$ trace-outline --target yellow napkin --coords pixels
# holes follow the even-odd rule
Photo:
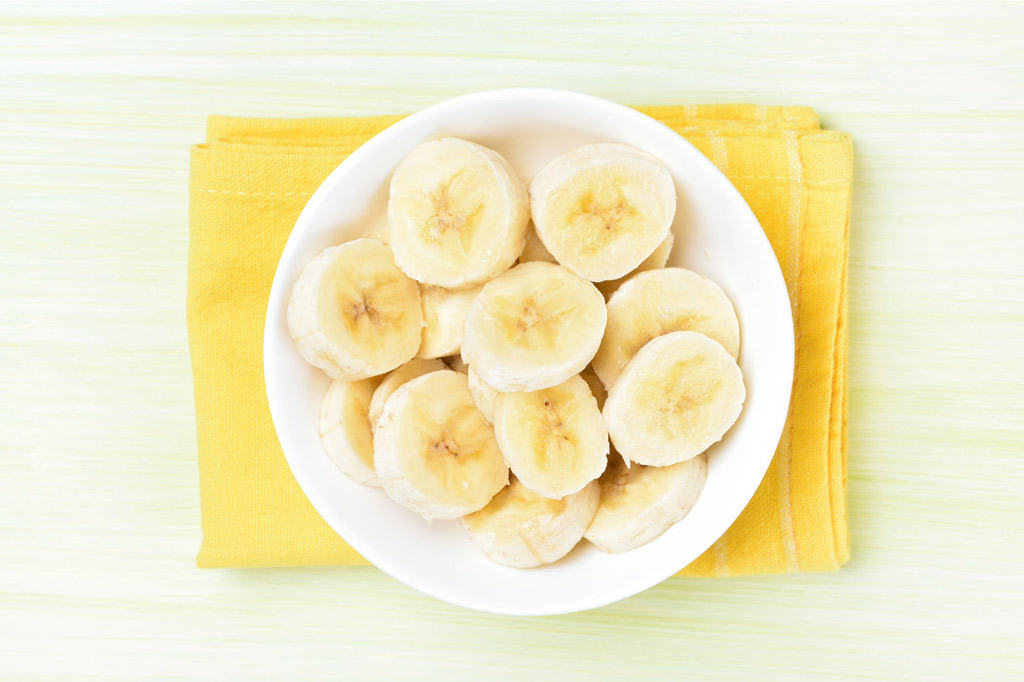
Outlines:
[[[321,520],[295,482],[283,456],[270,419],[262,372],[262,339],[267,298],[280,253],[300,211],[320,182],[355,148],[399,118],[271,120],[210,117],[206,143],[194,147],[191,154],[188,325],[195,391],[203,536],[197,563],[201,568],[366,563]],[[698,576],[720,576],[838,568],[849,556],[845,498],[846,408],[846,270],[852,167],[851,141],[847,134],[821,130],[811,108],[741,105],[645,107],[640,110],[665,123],[700,149],[732,180],[757,216],[775,249],[789,289],[796,323],[797,361],[790,415],[772,464],[752,501],[722,539],[681,573]]]

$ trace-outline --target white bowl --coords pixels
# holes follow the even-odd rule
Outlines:
[[[738,192],[708,159],[675,132],[631,108],[575,92],[537,89],[512,89],[476,93],[439,103],[401,120],[360,147],[325,180],[306,205],[284,249],[269,298],[264,341],[265,382],[272,416],[282,448],[296,480],[327,523],[366,559],[405,584],[440,599],[469,608],[503,614],[537,615],[573,612],[604,605],[641,592],[679,571],[714,543],[742,512],[766,472],[781,434],[789,403],[794,361],[794,336],[789,298],[776,258],[763,230]],[[525,570],[502,567],[489,561],[469,540],[458,521],[427,522],[390,500],[381,490],[353,483],[337,470],[323,451],[318,434],[318,412],[329,378],[300,359],[286,328],[286,307],[291,288],[305,262],[325,248],[360,236],[377,220],[383,220],[390,176],[398,163],[420,142],[444,136],[466,138],[501,152],[527,182],[550,158],[584,143],[615,140],[655,154],[671,171],[678,190],[678,210],[672,227],[676,238],[670,264],[690,268],[715,280],[731,298],[741,323],[741,365],[747,389],[746,405],[737,424],[711,451],[706,486],[689,515],[653,542],[622,555],[606,555],[584,541],[566,557],[553,565]]]

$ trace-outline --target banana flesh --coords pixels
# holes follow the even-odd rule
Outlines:
[[[417,354],[418,358],[439,358],[459,353],[463,339],[465,317],[472,302],[481,289],[482,285],[456,290],[424,285],[420,288],[424,322],[421,344]]]
[[[602,282],[594,283],[607,299],[628,279],[639,272],[664,268],[668,262],[674,242],[674,234],[670,231],[668,235],[663,241],[637,268],[621,278]]]
[[[331,384],[323,400],[319,420],[319,429],[324,451],[339,470],[355,482],[374,487],[381,487],[373,467],[373,444],[368,412],[372,396],[376,387],[380,382],[378,377],[351,382],[336,380]]]
[[[509,486],[497,494],[486,507],[462,518],[462,523],[472,541],[495,563],[516,568],[530,568],[554,562],[566,555],[579,542],[594,516],[600,497],[600,488],[597,481],[592,481],[581,490],[560,500],[545,498],[531,491],[513,476]]]
[[[667,237],[676,211],[676,192],[672,176],[656,157],[627,145],[608,143],[584,145],[555,158],[536,175],[530,185],[531,213],[539,238],[558,263],[580,277],[596,282],[617,279],[636,269]]]
[[[696,457],[722,438],[738,417],[745,399],[745,391],[741,371],[733,358],[717,341],[697,332],[677,331],[659,337],[649,342],[632,358],[611,388],[603,410],[604,419],[611,439],[617,451],[632,462],[655,466],[665,466]]]
[[[462,288],[481,283],[501,273],[513,264],[523,250],[529,214],[529,200],[526,188],[507,161],[493,150],[465,140],[443,138],[419,145],[401,162],[392,177],[388,207],[388,241],[394,250],[396,263],[410,277],[422,283],[450,288]]]
[[[509,473],[491,427],[480,414],[470,396],[466,375],[449,370],[441,370],[418,377],[400,386],[387,400],[373,436],[374,466],[384,491],[395,501],[427,519],[453,519],[483,508],[508,482]]]
[[[495,401],[498,395],[497,391],[482,381],[476,373],[469,367],[468,374],[468,384],[474,402],[484,417],[488,422],[493,424],[494,418]]]
[[[439,359],[420,359],[416,358],[389,373],[378,381],[378,387],[374,390],[368,409],[368,418],[371,429],[375,430],[386,401],[401,385],[413,379],[438,370],[447,369],[446,365]]]
[[[623,461],[613,459],[600,481],[600,503],[584,537],[604,552],[622,553],[646,544],[661,535],[672,525],[684,518],[693,507],[703,488],[707,473],[707,456],[700,456],[693,459],[663,467],[633,465],[628,467]]]
[[[470,539],[495,563],[516,568],[536,567],[562,559],[584,537],[604,552],[621,553],[650,542],[687,515],[699,498],[708,472],[708,451],[737,421],[747,394],[737,359],[740,327],[732,303],[718,285],[690,270],[667,266],[674,246],[675,180],[655,156],[617,142],[585,145],[552,159],[527,187],[498,152],[466,140],[443,138],[419,144],[397,167],[391,178],[386,218],[367,225],[366,237],[326,249],[307,264],[292,289],[287,312],[288,329],[302,358],[334,379],[321,404],[319,430],[324,451],[339,470],[357,483],[380,487],[391,499],[427,519],[460,519]]]
[[[412,358],[419,348],[423,322],[418,285],[396,267],[389,247],[378,241],[364,238],[326,249],[306,265],[293,288],[287,311],[287,322],[291,336],[301,356],[310,364],[320,368],[331,377],[351,381],[371,377],[391,370]]]
[[[495,401],[494,420],[495,435],[508,466],[525,487],[545,497],[559,499],[579,491],[603,472],[606,466],[609,452],[609,441],[597,402],[585,380],[577,375],[559,385],[531,392],[499,393]]]
[[[593,284],[577,277],[558,265],[540,262],[531,262],[519,265],[486,284],[473,301],[466,319],[462,356],[482,380],[498,391],[530,391],[557,385],[584,369],[600,346],[607,315],[603,297]]]
[[[605,385],[610,388],[626,364],[641,347],[652,339],[673,331],[695,331],[710,337],[720,343],[735,359],[739,351],[739,324],[731,302],[717,284],[693,271],[674,267],[642,272],[628,279],[611,297],[607,304],[608,320],[605,335],[593,362],[594,370]]]

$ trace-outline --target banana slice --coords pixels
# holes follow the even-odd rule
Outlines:
[[[584,379],[575,375],[560,385],[535,391],[498,394],[495,404],[495,434],[506,463],[523,485],[544,497],[559,499],[578,491],[601,474],[606,467],[609,453],[609,441],[597,402]]]
[[[386,402],[374,435],[374,467],[385,491],[392,499],[428,519],[447,519],[456,518],[483,508],[508,482],[509,476],[491,426],[481,416],[470,397],[467,376],[450,370],[441,370],[414,379],[399,387]]]
[[[676,211],[676,194],[672,176],[660,161],[650,154],[622,144],[602,143],[583,146],[556,157],[536,175],[530,186],[531,212],[538,236],[557,261],[576,275],[594,282],[617,279],[636,269],[666,238]]]
[[[736,362],[719,343],[698,332],[676,331],[659,337],[649,342],[637,352],[610,389],[603,413],[609,434],[616,450],[632,462],[655,466],[665,466],[693,458],[721,439],[738,417],[745,399],[745,389],[741,372]]]
[[[594,283],[607,299],[630,277],[641,272],[664,268],[668,261],[674,242],[674,234],[670,231],[668,235],[649,257],[644,260],[634,271],[619,279]]]
[[[592,481],[581,490],[560,500],[544,498],[531,491],[513,476],[510,485],[497,494],[484,509],[463,517],[461,521],[473,542],[495,563],[515,568],[530,568],[554,562],[566,555],[580,540],[594,516],[600,497],[600,488],[597,481]]]
[[[529,200],[526,188],[507,161],[494,151],[465,140],[446,138],[419,145],[401,162],[392,177],[388,207],[388,240],[394,250],[396,263],[409,276],[423,283],[452,288],[460,288],[484,282],[510,267],[523,250],[529,214]]]
[[[438,358],[460,352],[463,337],[465,317],[473,300],[480,291],[483,285],[457,290],[431,286],[421,286],[421,300],[425,325],[423,332],[421,345],[417,354],[418,358]]]
[[[531,261],[518,266],[486,284],[471,306],[466,321],[462,355],[481,379],[498,391],[531,391],[559,384],[582,370],[590,362],[601,342],[607,315],[603,297],[593,284],[577,277],[558,265]]]
[[[739,325],[733,306],[722,290],[712,281],[684,268],[666,268],[637,274],[626,281],[612,296],[607,304],[608,318],[606,333],[593,363],[594,370],[605,385],[610,388],[626,364],[641,347],[651,339],[673,331],[697,331],[717,341],[734,357],[738,357],[739,345]]]
[[[447,369],[446,365],[439,359],[422,359],[416,358],[389,373],[385,378],[384,376],[374,391],[368,409],[368,419],[372,430],[376,430],[376,425],[383,411],[385,402],[400,386],[415,378],[436,371]]]
[[[469,370],[469,366],[462,360],[461,355],[454,355],[443,359],[449,368],[457,372],[468,374]]]
[[[689,513],[700,494],[705,482],[707,473],[707,459],[704,455],[666,467],[629,466],[614,458],[600,481],[601,494],[598,509],[583,537],[605,552],[620,553],[628,551],[652,541]]]
[[[419,287],[395,265],[390,249],[379,241],[361,238],[325,250],[306,265],[292,289],[287,312],[287,325],[300,355],[310,364],[320,368],[332,377],[351,381],[366,378],[392,370],[413,357],[419,349],[423,323]]]
[[[488,422],[493,424],[494,420],[494,413],[495,401],[497,397],[497,391],[482,381],[471,367],[468,372],[468,385],[475,404],[481,413]]]
[[[519,263],[532,262],[542,262],[557,263],[557,261],[544,246],[531,223],[526,232],[525,243],[523,250],[518,259]]]
[[[374,487],[381,487],[373,466],[373,454],[372,433],[368,416],[369,407],[374,390],[381,380],[377,377],[352,382],[334,380],[323,399],[319,422],[319,431],[325,452],[335,465],[345,474],[355,482]]]

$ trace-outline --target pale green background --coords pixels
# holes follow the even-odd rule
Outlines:
[[[1024,511],[1024,276],[1024,11],[1020,4],[728,5],[579,4],[570,6],[227,4],[132,3],[103,8],[23,1],[4,4],[0,47],[0,680],[278,679],[595,679],[1020,679],[1024,674]],[[854,560],[840,573],[722,580],[674,579],[625,602],[583,614],[534,620],[481,615],[422,597],[372,568],[202,571],[192,566],[199,539],[196,451],[185,316],[188,144],[202,140],[207,113],[295,116],[407,112],[474,89],[528,85],[572,88],[633,104],[746,101],[814,106],[827,126],[853,133],[856,155],[850,282],[851,366],[849,496]]]

